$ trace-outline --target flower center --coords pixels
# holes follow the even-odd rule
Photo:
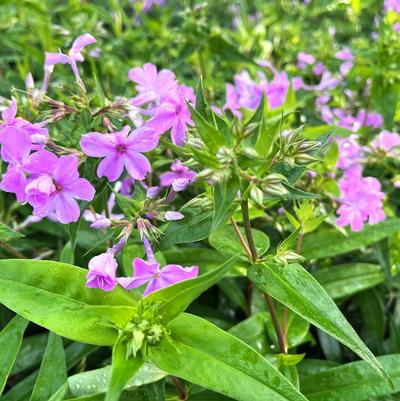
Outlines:
[[[117,151],[121,153],[124,153],[126,150],[126,146],[122,144],[117,146]]]
[[[63,189],[62,185],[58,184],[60,183],[55,183],[55,187],[57,192],[59,192]]]
[[[177,105],[175,108],[176,110],[176,114],[177,114],[181,113],[182,109],[182,106],[181,105]]]

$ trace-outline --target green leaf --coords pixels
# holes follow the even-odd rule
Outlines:
[[[195,110],[202,116],[206,119],[207,119],[207,107],[208,107],[205,100],[203,84],[203,77],[200,77],[197,87],[196,91],[196,95]]]
[[[68,241],[63,248],[60,254],[60,262],[72,264],[74,263],[74,251],[73,249],[70,241]]]
[[[375,286],[385,281],[384,273],[379,265],[364,263],[350,263],[341,265],[333,266],[320,270],[316,271],[313,275],[326,291],[333,299],[339,299],[356,293]]]
[[[194,109],[189,105],[190,111],[198,133],[203,141],[205,145],[212,153],[216,153],[225,143],[225,139],[222,133],[205,119],[198,111]]]
[[[237,47],[230,43],[228,41],[218,34],[209,37],[208,44],[209,48],[213,55],[217,55],[225,61],[244,63],[249,63],[254,65],[256,64],[253,59],[245,55],[238,51]]]
[[[215,184],[214,189],[214,212],[212,221],[211,232],[216,230],[227,221],[234,212],[235,206],[234,201],[237,195],[238,189],[239,191],[240,181],[239,177],[236,173],[232,172],[228,178],[224,179],[224,181],[220,183]]]
[[[388,355],[379,357],[378,360],[381,363],[392,379],[394,387],[389,386],[388,383],[379,376],[375,374],[374,370],[366,363],[362,361],[354,362],[322,371],[322,372],[306,376],[301,381],[301,389],[307,396],[310,401],[362,401],[376,399],[381,396],[389,395],[400,391],[400,355]]]
[[[112,361],[112,370],[108,390],[104,401],[118,401],[120,395],[128,381],[140,369],[143,364],[143,360],[141,356],[132,357],[127,355],[127,344],[121,336],[115,344],[113,348]]]
[[[43,358],[35,385],[31,396],[30,401],[48,401],[53,394],[66,382],[67,376],[66,363],[62,339],[57,335],[50,332],[48,338],[47,346]]]
[[[185,217],[184,219],[171,222],[168,226],[161,240],[160,246],[160,250],[167,249],[176,244],[196,242],[208,237],[211,228],[212,220],[212,211],[205,211],[198,209],[187,208],[181,210]]]
[[[24,332],[29,322],[20,316],[16,315],[0,333],[0,395],[2,394],[9,375],[16,359],[21,346]]]
[[[111,364],[102,368],[91,370],[73,375],[68,378],[68,393],[74,397],[81,397],[92,396],[106,393],[107,391],[111,376],[112,369]],[[161,370],[154,365],[150,363],[145,362],[133,376],[129,378],[128,382],[125,384],[124,389],[131,390],[142,385],[158,381],[165,377],[166,373]]]
[[[85,278],[87,270],[59,262],[34,260],[0,260],[0,302],[12,310],[29,320],[67,338],[98,345],[112,345],[116,341],[118,332],[117,327],[124,327],[135,313],[135,302],[129,295],[121,289],[117,288],[110,292],[85,288]]]
[[[225,277],[219,281],[218,285],[224,293],[231,301],[234,304],[241,308],[244,313],[248,312],[247,302],[242,290],[238,285],[234,278],[230,277]]]
[[[338,308],[335,303],[312,275],[307,272],[303,267],[298,264],[293,264],[286,266],[275,265],[265,264],[252,265],[249,269],[248,274],[250,280],[261,289],[294,311],[305,319],[341,342],[366,361],[378,372],[384,377],[388,377],[375,357],[359,337]]]
[[[248,258],[242,246],[232,225],[227,225],[222,227],[210,235],[209,240],[210,245],[223,255],[225,256],[240,255],[247,259]],[[268,236],[261,231],[254,229],[252,229],[253,236],[258,255],[261,256],[268,250],[270,243]],[[240,227],[240,231],[245,239],[245,233],[244,228]]]
[[[2,223],[0,223],[0,241],[6,241],[6,242],[17,238],[21,238],[25,236],[24,235],[20,233],[13,230],[6,225]]]
[[[362,231],[358,232],[349,232],[346,237],[335,229],[324,229],[311,234],[304,237],[302,248],[302,255],[307,259],[316,259],[339,255],[365,247],[381,240],[394,234],[400,230],[400,219],[390,219],[374,225],[365,225]]]
[[[148,347],[148,358],[159,367],[169,373],[211,390],[215,391],[239,401],[263,401],[268,400],[281,401],[285,400],[296,401],[307,401],[304,397],[261,355],[241,341],[210,323],[196,316],[183,313],[168,326],[171,331],[172,342],[165,339],[157,346]]]
[[[151,304],[160,303],[158,311],[164,322],[168,322],[173,319],[185,310],[190,304],[194,300],[202,293],[215,284],[226,274],[236,261],[237,257],[233,256],[221,265],[213,270],[194,279],[184,281],[152,293],[145,298],[145,301]]]

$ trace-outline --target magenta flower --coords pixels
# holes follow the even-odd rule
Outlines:
[[[316,60],[314,56],[310,54],[304,52],[300,52],[297,57],[297,67],[301,69],[304,69],[307,65],[311,65],[315,63]]]
[[[247,70],[240,72],[242,73],[234,75],[235,90],[239,97],[238,101],[241,107],[250,109],[255,110],[259,104],[265,91],[266,81],[264,80],[259,84],[252,80]]]
[[[359,138],[355,134],[350,136],[347,138],[336,138],[336,142],[338,143],[339,149],[339,158],[336,166],[337,168],[345,170],[356,164],[360,162],[363,156],[362,147],[358,143],[357,139]]]
[[[363,225],[367,220],[369,224],[375,224],[385,219],[385,215],[383,211],[383,202],[384,194],[381,190],[380,182],[376,178],[370,177],[362,177],[361,170],[358,166],[353,166],[345,172],[343,176],[339,181],[339,186],[341,193],[341,197],[338,201],[342,204],[337,211],[339,217],[335,222],[340,226],[350,225],[352,231],[362,231]]]
[[[159,103],[160,99],[168,92],[175,83],[175,75],[172,71],[165,69],[158,72],[156,66],[147,62],[143,67],[144,68],[136,67],[131,69],[128,74],[130,80],[136,83],[136,89],[139,94],[131,100],[132,105],[136,106],[140,106],[146,103]]]
[[[392,11],[399,13],[400,13],[400,1],[398,0],[385,0],[384,3],[384,8],[386,12],[391,10]]]
[[[242,117],[242,113],[238,110],[240,109],[239,96],[233,85],[228,83],[227,85],[226,83],[226,102],[224,106],[223,105],[223,110],[225,110],[229,109],[232,113],[234,115],[238,118],[241,119]]]
[[[144,2],[143,11],[148,12],[152,9],[153,5],[156,4],[160,6],[163,6],[166,2],[166,0],[144,0]]]
[[[4,175],[0,184],[1,189],[6,192],[15,193],[16,197],[19,202],[23,202],[25,199],[25,187],[28,181],[25,175],[25,167],[28,162],[30,153],[32,149],[31,137],[29,135],[26,131],[20,128],[15,127],[7,130],[2,139],[1,159],[9,164],[8,169]]]
[[[153,262],[147,262],[142,259],[136,258],[133,261],[133,265],[134,273],[133,277],[123,277],[117,278],[118,283],[127,290],[131,290],[139,287],[147,283],[147,285],[143,293],[144,297],[153,292],[177,283],[186,280],[196,278],[198,274],[198,266],[185,267],[187,268],[177,265],[166,265],[164,268],[160,269],[160,264],[155,261]]]
[[[16,128],[23,130],[30,135],[32,143],[42,144],[46,142],[48,135],[48,131],[46,127],[44,129],[45,123],[39,123],[33,124],[26,120],[21,118],[16,118],[17,112],[17,103],[15,98],[13,97],[10,107],[2,112],[2,118],[3,122],[0,126],[0,142],[4,142],[3,141],[4,136],[9,135],[13,135],[13,130]]]
[[[394,157],[399,154],[400,148],[400,136],[398,133],[394,133],[387,131],[382,131],[371,143],[370,145],[372,149],[385,152],[389,156]]]
[[[45,217],[55,212],[58,220],[63,224],[67,224],[78,220],[80,215],[80,210],[76,199],[91,201],[94,196],[95,190],[88,180],[79,177],[78,168],[78,159],[75,155],[57,157],[53,154],[44,150],[31,154],[29,161],[25,166],[25,170],[32,174],[32,181],[27,185],[26,190],[27,199],[31,200],[31,204],[34,209],[34,215],[41,217]],[[53,182],[51,186],[50,182],[50,177]]]
[[[316,64],[313,70],[313,72],[314,74],[319,76],[323,74],[326,70],[326,69],[325,65],[321,62],[317,64]]]
[[[153,117],[145,123],[144,128],[149,130],[155,134],[160,135],[171,129],[171,138],[173,143],[178,146],[182,146],[184,144],[186,137],[187,125],[194,125],[186,101],[185,95],[187,91],[178,85],[176,83],[163,98],[158,106],[155,108]]]
[[[104,158],[100,163],[97,170],[97,174],[99,178],[105,176],[110,181],[115,181],[120,177],[125,167],[128,172],[134,179],[143,180],[148,172],[152,169],[149,160],[139,152],[147,152],[153,150],[157,145],[159,140],[158,136],[140,129],[130,134],[131,127],[125,126],[121,131],[109,134],[103,134],[94,132],[83,135],[80,144],[82,149],[85,154],[91,157],[99,157]]]
[[[58,52],[59,53],[46,52],[45,63],[45,70],[51,73],[53,69],[55,64],[68,64],[70,65],[77,80],[80,81],[80,76],[79,71],[77,66],[77,62],[83,62],[84,58],[81,52],[87,46],[91,44],[96,43],[96,39],[88,33],[86,33],[77,37],[74,41],[68,55]]]
[[[269,107],[272,109],[283,105],[286,99],[290,83],[287,76],[286,72],[282,72],[275,75],[273,79],[268,85],[266,91],[268,102]]]
[[[194,179],[197,174],[195,171],[191,170],[186,166],[183,165],[181,161],[177,160],[177,161],[171,164],[171,171],[164,173],[160,175],[160,181],[161,185],[165,187],[172,186],[175,192],[183,191]]]
[[[96,256],[91,259],[88,266],[89,270],[86,277],[87,277],[86,287],[91,288],[97,288],[101,289],[105,291],[110,291],[114,288],[117,283],[116,278],[117,262],[114,256],[114,252],[110,249],[106,252]]]

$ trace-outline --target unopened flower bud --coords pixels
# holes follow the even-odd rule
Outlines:
[[[319,160],[310,155],[305,153],[301,153],[294,156],[294,160],[295,164],[302,165],[312,163]]]
[[[288,194],[289,191],[282,185],[280,184],[267,184],[262,186],[263,191],[271,195],[278,196],[283,196],[287,194]]]
[[[256,187],[253,187],[250,192],[250,198],[254,201],[259,205],[262,206],[263,204],[264,198],[264,194],[262,190]]]
[[[160,188],[157,186],[152,186],[154,187],[150,187],[147,189],[146,196],[151,199],[155,198],[158,195],[159,191]]]
[[[224,147],[221,147],[217,152],[216,156],[219,161],[223,164],[225,164],[229,163],[233,160],[234,156],[232,150]]]
[[[271,184],[280,184],[283,182],[287,182],[287,178],[284,176],[280,174],[276,173],[272,173],[268,175],[263,179],[263,180],[266,185]]]
[[[182,213],[175,211],[167,211],[165,214],[165,218],[167,221],[171,221],[180,220],[184,218],[185,217]]]

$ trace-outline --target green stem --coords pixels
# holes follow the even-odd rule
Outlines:
[[[257,252],[254,241],[251,229],[251,224],[249,214],[248,201],[247,199],[241,201],[241,207],[243,220],[247,241],[248,242],[252,258],[252,262],[255,263],[257,260]]]
[[[0,246],[10,254],[20,259],[27,259],[27,257],[20,252],[9,245],[5,242],[4,241],[0,241]]]

